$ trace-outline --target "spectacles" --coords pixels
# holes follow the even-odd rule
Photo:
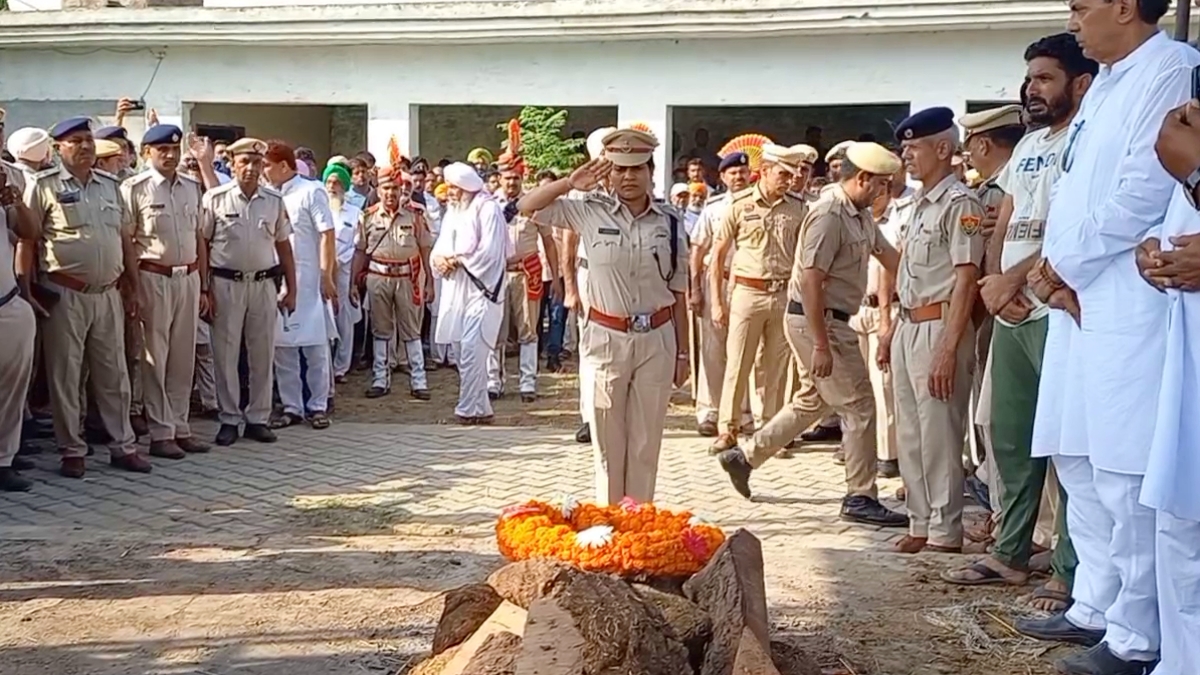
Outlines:
[[[1062,158],[1061,168],[1065,172],[1069,172],[1073,164],[1074,156],[1074,147],[1083,128],[1086,120],[1081,119],[1073,125]]]

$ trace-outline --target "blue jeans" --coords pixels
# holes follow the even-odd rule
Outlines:
[[[541,301],[541,314],[539,322],[539,345],[542,345],[545,356],[550,357],[558,357],[562,351],[565,333],[567,316],[567,310],[561,300],[552,298],[547,284],[547,290]]]

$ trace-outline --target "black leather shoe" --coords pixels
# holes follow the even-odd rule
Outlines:
[[[562,369],[562,365],[560,357],[556,356],[548,356],[546,359],[546,363],[545,367],[547,372],[554,373],[559,373]]]
[[[879,460],[877,464],[877,475],[882,478],[896,478],[900,477],[900,472],[898,464],[898,460]]]
[[[723,470],[727,473],[736,491],[747,499],[751,499],[752,493],[748,481],[753,470],[741,449],[736,447],[722,452],[718,455],[718,461]]]
[[[26,457],[18,456],[13,457],[11,468],[17,471],[33,470],[36,466],[34,462]]]
[[[379,398],[387,395],[390,393],[390,389],[382,387],[373,386],[365,392],[365,398],[372,399]]]
[[[1076,626],[1066,619],[1065,613],[1058,613],[1044,619],[1018,619],[1014,625],[1015,629],[1022,634],[1039,640],[1065,642],[1088,647],[1092,647],[1101,643],[1104,637],[1104,631],[1081,628]]]
[[[521,402],[527,404],[536,402],[538,396],[534,393],[526,392],[522,392],[520,395]]]
[[[411,397],[417,400],[426,401],[431,400],[431,396],[430,391],[426,389],[422,389],[418,390],[415,389],[410,391]]]
[[[261,424],[247,424],[244,431],[243,436],[248,439],[263,443],[272,443],[276,442],[277,438],[276,434],[265,425]]]
[[[908,527],[908,517],[900,513],[890,510],[875,499],[862,495],[849,495],[843,499],[840,518],[844,521],[852,522],[883,527]]]
[[[702,437],[706,437],[710,438],[718,436],[719,430],[717,425],[714,421],[706,420],[700,423],[697,428],[697,433]]]
[[[585,423],[580,426],[575,435],[575,440],[581,444],[591,444],[591,431],[589,423]]]
[[[842,431],[840,426],[818,426],[810,430],[803,432],[800,437],[803,442],[840,442],[842,439]]]
[[[222,424],[213,442],[218,446],[227,447],[232,445],[238,438],[239,432],[238,425]]]
[[[490,401],[496,401],[500,399],[503,395],[502,393],[489,391],[488,393],[488,397]]]
[[[32,486],[32,482],[21,476],[14,468],[8,467],[0,468],[0,491],[7,492],[24,492],[29,490]]]
[[[1118,657],[1109,650],[1106,643],[1103,642],[1087,650],[1065,657],[1056,662],[1056,671],[1062,675],[1149,675],[1158,663],[1151,661],[1126,661]]]

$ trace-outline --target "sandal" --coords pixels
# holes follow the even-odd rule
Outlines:
[[[1055,603],[1051,609],[1047,609],[1036,608],[1042,611],[1046,611],[1052,613],[1057,613],[1065,611],[1073,605],[1073,600],[1068,592],[1058,591],[1047,588],[1045,583],[1036,587],[1032,594],[1022,599],[1024,604],[1032,605],[1034,601],[1043,600]]]
[[[304,421],[301,416],[285,412],[269,421],[268,427],[273,430],[280,429],[300,424]]]
[[[1009,581],[1003,577],[1001,573],[987,566],[982,562],[977,562],[965,567],[942,572],[940,576],[941,580],[949,584],[962,586],[1010,585]],[[973,573],[976,578],[967,578],[965,573]]]
[[[314,430],[323,430],[329,428],[331,422],[328,416],[325,413],[319,412],[310,415],[309,422],[311,426]]]

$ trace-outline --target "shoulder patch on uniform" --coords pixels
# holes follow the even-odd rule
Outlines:
[[[980,216],[968,214],[960,217],[959,221],[959,225],[964,234],[968,236],[973,236],[979,232],[982,219]]]
[[[182,179],[199,185],[201,181],[193,177],[189,174],[180,172],[176,174]]]
[[[704,205],[706,206],[714,204],[725,198],[728,193],[721,193],[712,195],[707,198]]]
[[[755,187],[751,186],[732,194],[731,199],[734,201],[738,201],[744,199],[753,195],[755,191]]]
[[[32,180],[37,181],[53,176],[59,173],[59,167],[50,167],[52,168],[45,169],[33,174],[31,177]]]
[[[595,191],[584,195],[583,200],[589,202],[603,204],[607,206],[612,206],[615,202],[614,198],[609,194],[599,191]]]
[[[153,175],[148,170],[147,172],[143,172],[130,177],[122,181],[122,185],[129,185],[131,186],[146,181]],[[179,173],[178,176],[186,176],[182,173]]]
[[[378,211],[380,207],[380,203],[377,202],[366,209],[363,212],[369,215],[372,215]]]
[[[114,182],[121,182],[120,178],[113,174],[102,170],[93,168],[93,173],[99,176],[110,180]]]
[[[235,181],[231,181],[220,185],[206,191],[205,195],[216,195],[225,193],[237,188],[238,185]]]

